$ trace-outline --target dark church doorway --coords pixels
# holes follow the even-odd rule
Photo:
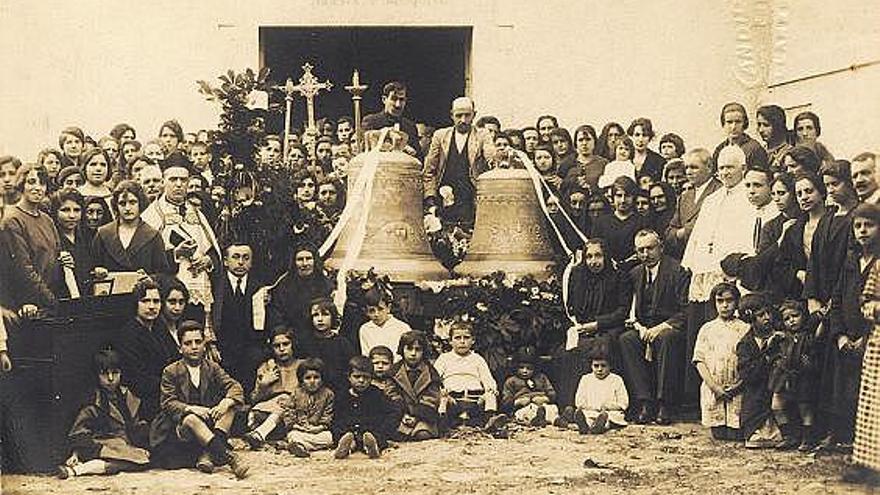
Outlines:
[[[296,82],[302,74],[302,65],[308,62],[315,67],[313,71],[320,81],[330,80],[334,85],[330,92],[322,91],[316,99],[316,117],[339,118],[353,113],[351,96],[343,87],[350,84],[353,70],[358,68],[362,83],[370,85],[362,101],[362,111],[364,115],[382,110],[381,91],[385,81],[402,80],[409,88],[406,113],[411,119],[436,127],[450,125],[449,106],[453,98],[466,94],[468,89],[469,65],[472,27],[438,27],[416,28],[392,27],[260,27],[261,65],[271,68],[270,78],[274,84],[283,84],[289,76]],[[306,119],[305,100],[298,98],[294,101],[293,124],[301,127]],[[284,127],[280,121],[269,124],[279,133]]]

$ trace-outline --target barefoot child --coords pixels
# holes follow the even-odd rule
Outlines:
[[[333,426],[333,437],[338,442],[334,455],[338,459],[347,458],[355,449],[362,450],[371,458],[378,458],[387,446],[387,440],[400,422],[401,410],[385,398],[382,391],[372,385],[373,369],[371,361],[366,356],[355,356],[350,359],[348,376],[350,387],[336,396]]]
[[[118,472],[144,469],[150,460],[147,452],[149,424],[140,419],[140,399],[121,384],[121,368],[119,355],[113,350],[101,350],[93,357],[98,385],[91,397],[91,402],[80,410],[68,435],[73,452],[65,464],[58,467],[58,476],[63,479],[85,475],[114,474]]]
[[[626,426],[625,411],[629,405],[629,397],[622,378],[618,375],[611,372],[609,356],[599,347],[592,354],[591,366],[592,372],[581,377],[575,397],[575,405],[576,409],[574,420],[581,434],[593,433],[600,434],[612,428],[618,428]],[[564,424],[559,426],[568,426]]]
[[[260,365],[256,371],[256,380],[251,396],[251,403],[254,404],[248,416],[248,424],[252,429],[242,437],[249,443],[251,449],[259,449],[281,423],[282,404],[296,388],[298,384],[297,369],[302,360],[294,359],[293,342],[294,338],[292,329],[280,325],[273,330],[271,341],[273,357]]]
[[[324,364],[320,358],[307,358],[301,361],[296,371],[298,384],[282,404],[281,418],[287,432],[288,451],[298,457],[310,457],[310,452],[331,447],[334,442],[330,428],[333,420],[333,412],[334,392],[323,382]]]
[[[556,397],[556,392],[548,377],[543,373],[536,371],[536,360],[534,354],[525,350],[520,350],[514,357],[515,372],[505,380],[502,391],[502,409],[512,413],[518,423],[539,427],[543,427],[556,421],[559,416],[559,410],[555,403]]]
[[[403,413],[400,423],[397,428],[397,437],[401,440],[424,440],[437,437],[439,433],[439,415],[438,411],[442,381],[436,369],[429,363],[424,354],[429,345],[425,333],[418,331],[410,331],[403,334],[400,339],[398,353],[404,357],[392,367],[390,374],[402,399]]]
[[[715,286],[710,293],[710,300],[714,302],[718,316],[702,326],[697,336],[692,360],[703,382],[700,391],[702,425],[711,428],[713,438],[721,440],[732,440],[738,438],[740,426],[740,412],[742,404],[742,397],[740,391],[741,382],[737,370],[736,346],[749,329],[748,325],[737,317],[737,309],[740,298],[740,291],[732,284],[723,281]]]
[[[209,473],[217,466],[228,464],[236,478],[246,478],[248,468],[231,450],[227,441],[236,411],[244,402],[243,388],[216,363],[206,358],[206,342],[202,325],[194,321],[184,321],[177,330],[182,358],[170,364],[163,370],[160,388],[160,411],[151,426],[150,441],[155,456],[164,465],[178,467],[180,463],[196,467],[201,471]]]

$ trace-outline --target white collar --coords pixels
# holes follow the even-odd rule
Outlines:
[[[248,278],[248,274],[246,274],[241,277],[236,276],[231,272],[227,272],[228,278],[233,289],[234,290],[236,286],[239,279],[241,280],[241,286],[242,292],[245,292],[246,290]]]

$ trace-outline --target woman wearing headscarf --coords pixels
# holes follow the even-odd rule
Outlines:
[[[301,244],[293,248],[289,268],[269,292],[269,300],[267,308],[268,328],[273,328],[278,325],[285,325],[293,329],[297,338],[301,337],[310,327],[308,311],[308,305],[314,298],[329,297],[334,287],[333,281],[324,273],[323,261],[316,247],[310,244]]]
[[[632,300],[632,290],[628,275],[614,267],[603,240],[594,237],[585,243],[580,259],[572,269],[568,282],[568,295],[567,308],[570,315],[576,322],[578,333],[577,348],[563,352],[559,362],[557,384],[560,406],[572,404],[579,378],[590,370],[589,356],[599,350],[610,356],[612,369],[619,371],[623,368],[617,341],[624,330],[624,323],[629,314]]]

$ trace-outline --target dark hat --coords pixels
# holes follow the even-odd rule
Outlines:
[[[82,175],[82,171],[79,167],[71,165],[72,166],[67,166],[62,168],[57,175],[56,181],[59,185],[63,183],[65,179],[74,174],[78,174]]]
[[[521,364],[528,364],[537,365],[537,358],[536,353],[534,348],[530,347],[523,347],[516,352],[513,357],[513,364],[517,366]]]

